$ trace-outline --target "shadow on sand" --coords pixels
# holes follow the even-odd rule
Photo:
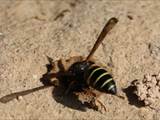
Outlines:
[[[133,81],[130,86],[128,86],[128,87],[123,89],[123,91],[126,95],[130,105],[133,105],[139,108],[141,107],[145,107],[145,106],[144,102],[139,100],[137,95],[134,93],[136,89],[136,86],[132,86],[134,85],[132,83],[135,81]]]
[[[56,85],[52,82],[51,83],[50,77],[53,77],[54,75],[53,73],[51,76],[50,72],[52,67],[50,64],[47,64],[46,67],[47,67],[47,71],[42,77],[40,80],[43,84],[43,86],[38,87],[31,89],[30,89],[23,91],[17,92],[9,94],[0,98],[0,102],[2,103],[6,103],[14,99],[16,99],[21,96],[24,96],[37,91],[51,87],[53,87],[52,95],[55,100],[59,103],[63,104],[63,105],[73,109],[82,111],[86,111],[86,107],[90,107],[85,104],[84,104],[80,101],[79,101],[77,96],[71,93],[72,94],[66,95],[65,96],[65,92],[67,87],[65,83],[65,82],[67,78],[61,77],[61,71],[60,71],[55,74],[57,76],[55,76],[58,80],[59,81],[59,85],[58,86]]]

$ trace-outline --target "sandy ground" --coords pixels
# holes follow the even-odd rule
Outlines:
[[[113,75],[115,79],[120,92],[125,96],[125,101],[114,96],[103,94],[101,99],[107,108],[107,112],[103,114],[88,108],[85,112],[67,107],[62,103],[57,102],[52,95],[53,88],[43,90],[30,94],[19,99],[15,99],[5,104],[0,103],[0,119],[127,119],[138,119],[145,120],[147,119],[160,120],[160,113],[153,110],[148,107],[139,106],[134,100],[134,96],[131,96],[127,88],[133,80],[143,78],[145,74],[157,74],[160,70],[160,17],[160,1],[158,0],[108,0],[54,0],[0,0],[0,87],[0,97],[15,92],[30,89],[42,85],[42,84],[39,80],[46,71],[45,65],[48,63],[46,56],[50,56],[55,60],[70,57],[73,52],[83,56],[87,56],[93,45],[99,33],[109,18],[116,17],[120,20],[118,23],[97,51],[95,57],[100,61],[111,67]]]

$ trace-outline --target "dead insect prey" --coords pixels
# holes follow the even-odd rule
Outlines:
[[[51,69],[44,75],[43,76],[42,82],[43,82],[45,86],[43,86],[26,91],[22,92],[15,93],[5,96],[0,99],[1,102],[5,103],[19,96],[23,96],[35,91],[42,89],[47,88],[54,85],[55,87],[61,85],[59,84],[63,83],[66,89],[65,90],[65,95],[73,94],[77,96],[80,100],[83,96],[85,102],[92,108],[96,110],[99,110],[99,106],[105,110],[106,112],[106,109],[102,102],[101,102],[97,99],[101,92],[113,94],[117,96],[117,90],[115,82],[112,77],[108,72],[108,71],[99,65],[95,64],[95,63],[92,57],[95,52],[104,39],[108,32],[115,26],[118,21],[116,18],[111,18],[104,27],[98,38],[91,51],[89,55],[85,58],[81,56],[76,56],[71,58],[67,60],[62,60],[54,61],[54,62],[49,58],[50,65],[49,63],[49,65]],[[55,79],[55,78],[58,78],[52,82],[51,79]],[[51,80],[48,82],[46,81]]]

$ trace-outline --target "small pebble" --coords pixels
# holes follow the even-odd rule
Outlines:
[[[18,101],[20,101],[24,98],[22,96],[18,96],[17,100],[18,98]]]
[[[33,79],[37,79],[39,77],[37,75],[33,75]]]

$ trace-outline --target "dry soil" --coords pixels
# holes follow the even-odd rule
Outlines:
[[[125,100],[119,99],[118,97],[104,94],[100,98],[107,107],[107,112],[103,113],[98,112],[88,108],[85,112],[65,106],[63,103],[59,103],[54,99],[52,94],[53,88],[45,89],[11,101],[7,103],[0,103],[0,119],[67,119],[119,119],[132,120],[130,119],[145,120],[147,119],[160,120],[160,113],[145,106],[139,105],[130,92],[131,90],[127,89],[131,82],[136,79],[143,79],[145,74],[157,74],[160,70],[160,13],[160,0],[77,0],[0,0],[0,97],[10,94],[14,92],[26,90],[42,85],[42,84],[39,80],[46,71],[45,65],[48,63],[46,55],[50,57],[54,60],[69,58],[74,52],[78,55],[87,56],[93,45],[99,33],[109,18],[114,17],[118,18],[119,22],[105,39],[102,44],[96,52],[95,56],[98,60],[111,68],[113,76],[116,81],[119,91],[125,98]]]

